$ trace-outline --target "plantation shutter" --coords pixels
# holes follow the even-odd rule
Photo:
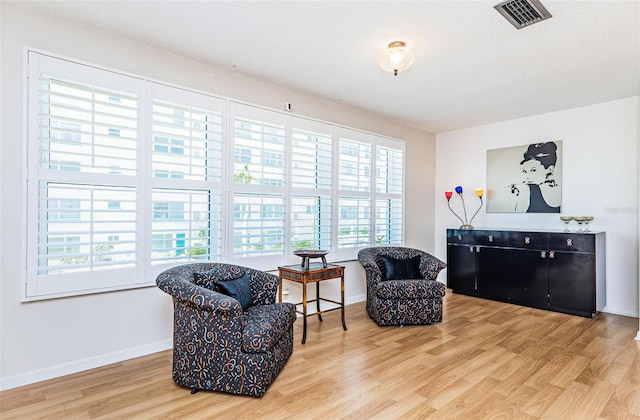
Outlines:
[[[151,260],[153,264],[184,262],[203,260],[219,260],[222,255],[222,171],[223,165],[222,148],[224,100],[161,86],[153,86],[151,170],[152,178],[151,205]]]
[[[321,123],[297,117],[290,118],[291,132],[291,188],[289,192],[291,201],[290,208],[290,227],[291,233],[290,246],[292,250],[307,249],[318,249],[329,250],[331,246],[332,212],[331,199],[332,175],[332,125]]]
[[[29,178],[38,181],[29,183],[29,198],[37,198],[30,209],[36,222],[28,232],[28,244],[37,251],[29,254],[27,297],[126,285],[136,283],[135,262],[139,244],[136,232],[137,215],[138,135],[138,96],[140,88],[139,80],[30,52],[30,95],[29,120],[37,122],[37,130],[29,130],[28,152],[30,159]],[[107,268],[120,270],[122,276],[99,273]],[[92,278],[82,275],[85,271],[97,272]],[[78,75],[70,81],[68,74]]]
[[[233,181],[231,190],[233,207],[232,259],[241,259],[244,264],[250,264],[252,257],[257,264],[266,261],[263,257],[284,254],[285,236],[285,119],[283,115],[275,112],[232,102],[233,140]]]

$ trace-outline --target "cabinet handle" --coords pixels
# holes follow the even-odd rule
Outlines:
[[[459,235],[458,233],[457,238],[460,242],[463,238],[464,237],[460,234]]]
[[[542,259],[546,258],[546,253],[545,251],[541,251],[540,255]]]
[[[567,238],[569,239],[566,239],[566,244],[568,247],[572,247],[573,245],[573,240],[571,238]]]
[[[524,239],[524,243],[527,245],[530,244],[531,240],[530,237],[526,236]]]
[[[469,247],[469,252],[472,253],[474,252],[474,247],[472,246]]]
[[[479,253],[480,251],[480,246],[476,246],[476,253]]]
[[[494,235],[489,235],[488,240],[490,243],[494,242]]]
[[[549,258],[552,259],[556,256],[555,255],[554,251],[549,251]]]

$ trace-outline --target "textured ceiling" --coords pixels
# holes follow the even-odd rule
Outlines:
[[[541,1],[554,17],[518,31],[492,7],[500,1],[471,1],[75,1],[39,1],[15,2],[15,6],[86,25],[97,30],[138,41],[161,50],[188,57],[262,80],[387,116],[410,126],[436,133],[628,97],[640,94],[640,1]],[[390,41],[403,40],[414,49],[416,60],[414,66],[396,77],[379,69],[376,55]]]

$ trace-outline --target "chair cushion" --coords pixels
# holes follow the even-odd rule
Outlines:
[[[404,300],[407,299],[440,299],[445,295],[446,289],[445,285],[437,281],[420,279],[409,279],[405,280],[389,280],[380,283],[376,290],[376,296],[382,299]]]
[[[239,301],[243,310],[247,310],[253,303],[253,298],[248,274],[245,274],[236,279],[217,282],[217,287],[219,292],[234,298]]]
[[[296,319],[295,307],[290,303],[278,303],[269,305],[256,305],[249,308],[245,311],[243,316],[244,324],[242,335],[242,348],[245,353],[262,353],[266,352],[274,346],[279,340],[292,326]]]
[[[193,274],[193,283],[199,286],[218,292],[220,292],[217,283],[223,281],[238,279],[244,275],[245,271],[236,266],[219,266],[207,271],[197,272],[196,270]]]
[[[423,278],[419,269],[421,257],[420,256],[416,256],[409,258],[395,258],[382,255],[380,257],[384,267],[383,272],[383,280],[417,279]]]

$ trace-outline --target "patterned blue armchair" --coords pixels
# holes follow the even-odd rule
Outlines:
[[[379,325],[396,325],[429,324],[437,323],[442,321],[443,299],[446,289],[444,284],[435,280],[446,264],[433,256],[420,250],[402,247],[373,247],[360,250],[357,257],[365,270],[367,289],[367,301],[366,306],[369,316]]]
[[[277,276],[249,268],[219,263],[195,263],[172,268],[165,271],[157,277],[156,284],[162,290],[172,296],[174,305],[174,322],[173,379],[179,385],[191,388],[193,394],[201,389],[256,396],[262,396],[285,365],[293,350],[293,325],[296,319],[295,306],[290,303],[276,303],[276,294],[279,280]]]

